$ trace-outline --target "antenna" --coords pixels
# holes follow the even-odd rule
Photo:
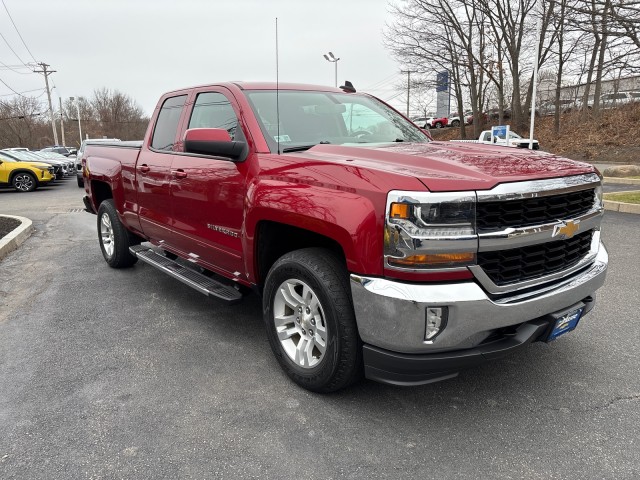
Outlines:
[[[278,45],[278,19],[276,16],[275,20],[276,36],[276,101],[277,139],[277,152],[279,156],[281,154],[280,147],[280,131],[279,108],[279,68]]]

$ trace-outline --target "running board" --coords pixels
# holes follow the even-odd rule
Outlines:
[[[242,300],[242,294],[237,290],[231,286],[226,285],[216,280],[199,273],[155,252],[153,249],[142,245],[130,246],[130,252],[140,260],[156,268],[200,292],[208,296],[212,296],[222,300],[230,304],[236,303]]]

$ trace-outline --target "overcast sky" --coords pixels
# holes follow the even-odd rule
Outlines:
[[[41,89],[24,95],[44,94],[43,75],[32,74],[23,64],[48,63],[56,72],[49,77],[55,86],[53,93],[56,104],[58,97],[91,96],[94,89],[105,87],[118,90],[133,97],[148,114],[152,112],[158,97],[166,91],[189,86],[230,80],[275,81],[275,18],[278,17],[280,81],[334,85],[334,66],[322,57],[330,50],[338,57],[338,81],[350,80],[356,88],[374,94],[400,108],[405,100],[394,87],[403,83],[400,67],[382,45],[382,32],[386,22],[392,21],[388,12],[388,0],[135,0],[3,0],[28,49],[24,45],[13,26],[4,6],[0,3],[0,31],[7,41],[0,38],[0,78],[8,87],[0,82],[0,99],[9,99],[13,89],[18,92]]]

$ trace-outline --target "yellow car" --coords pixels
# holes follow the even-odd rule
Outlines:
[[[54,179],[53,167],[49,164],[34,162],[23,162],[12,159],[0,154],[0,185],[12,185],[17,191],[24,192],[32,191],[42,185],[46,185]]]

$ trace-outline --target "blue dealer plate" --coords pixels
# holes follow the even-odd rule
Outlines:
[[[560,336],[571,331],[575,329],[580,319],[584,309],[584,307],[582,307],[566,314],[557,319],[554,327],[548,338],[548,342],[554,340]]]

